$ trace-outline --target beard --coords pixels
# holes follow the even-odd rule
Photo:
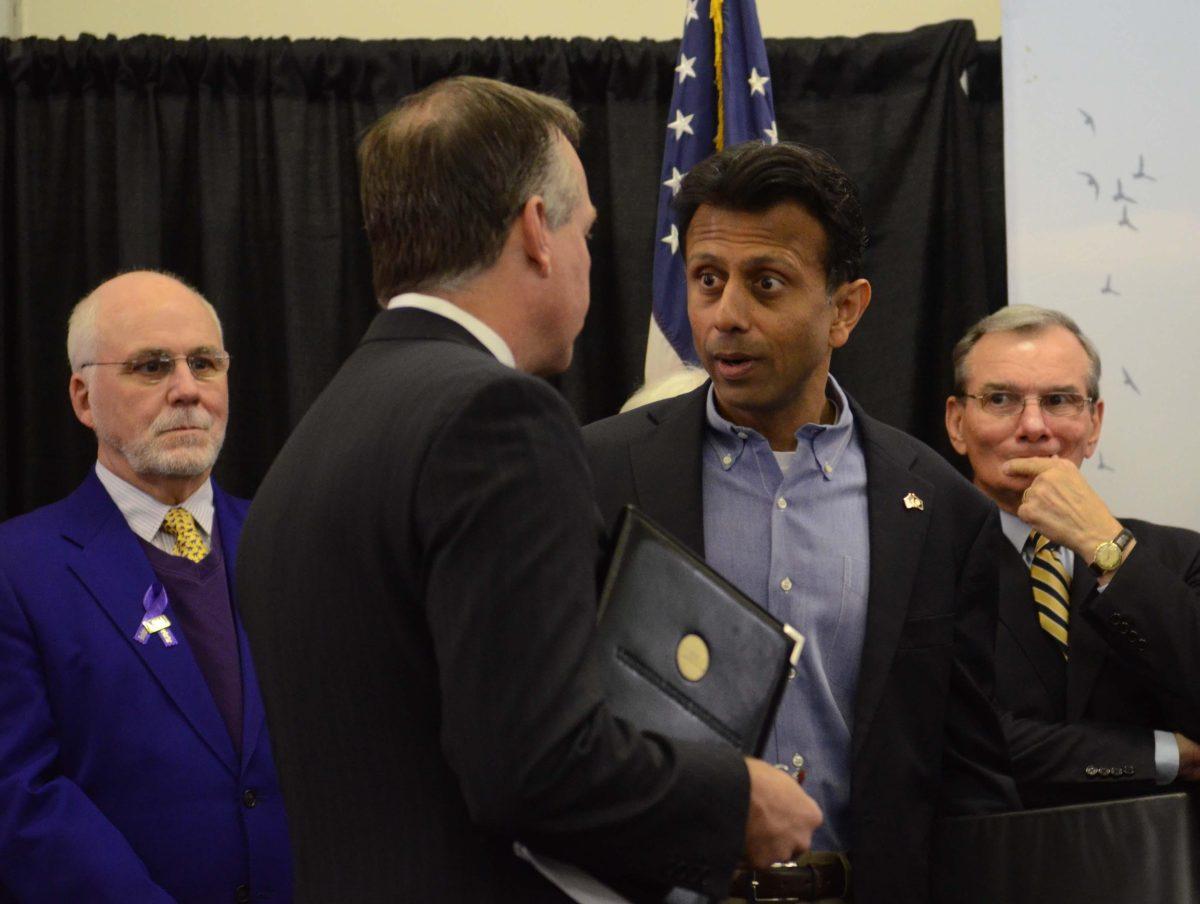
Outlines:
[[[136,474],[159,477],[196,477],[205,474],[213,467],[223,444],[225,433],[225,421],[218,422],[199,406],[188,408],[175,408],[166,410],[156,418],[143,434],[129,441],[123,441],[109,433],[97,420],[95,428],[99,439],[123,456]],[[202,433],[179,434],[170,432],[184,427],[200,429]]]

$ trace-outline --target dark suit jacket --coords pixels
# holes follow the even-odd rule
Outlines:
[[[0,901],[6,888],[19,901],[192,902],[234,901],[240,885],[257,900],[291,901],[290,857],[284,814],[254,672],[244,634],[238,625],[243,681],[243,749],[239,759],[221,714],[181,631],[177,646],[168,648],[156,636],[143,646],[132,639],[145,614],[142,597],[156,578],[144,550],[93,471],[71,497],[0,525]],[[247,504],[214,487],[217,528],[229,581],[234,579],[235,553]]]
[[[997,811],[1014,804],[999,722],[991,705],[993,631],[995,627],[996,583],[988,552],[1000,534],[995,510],[938,455],[914,439],[872,419],[852,407],[867,464],[870,554],[867,624],[852,737],[852,862],[856,902],[925,901],[929,895],[929,840],[934,813]],[[626,502],[636,504],[692,548],[704,554],[701,447],[707,384],[690,393],[589,425],[583,432],[602,512],[610,524]],[[912,491],[924,501],[924,509],[906,508],[902,499]]]
[[[1102,594],[1096,591],[1097,579],[1077,555],[1070,590],[1071,617],[1068,664],[1038,625],[1032,603],[1028,567],[1009,542],[1001,554],[1000,620],[997,641],[997,699],[1006,710],[1005,727],[1023,800],[1030,806],[1048,806],[1167,790],[1155,784],[1153,729],[1179,731],[1195,740],[1200,733],[1200,533],[1123,518],[1138,543]]]
[[[646,881],[723,893],[744,842],[749,775],[733,752],[646,739],[611,717],[589,649],[594,631],[599,528],[577,425],[566,405],[546,383],[501,365],[460,326],[428,312],[400,309],[379,314],[360,345],[295,430],[261,486],[244,530],[239,592],[260,673],[296,849],[298,897],[308,901],[562,901],[557,891],[512,852],[514,839],[615,881]]]

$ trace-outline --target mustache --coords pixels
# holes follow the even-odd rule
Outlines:
[[[151,434],[158,435],[175,429],[190,428],[208,430],[212,427],[213,419],[209,414],[199,407],[191,408],[171,409],[160,414],[151,424]]]
[[[708,343],[705,347],[707,354],[714,357],[719,356],[732,356],[750,358],[757,357],[755,350],[744,343],[724,341]]]

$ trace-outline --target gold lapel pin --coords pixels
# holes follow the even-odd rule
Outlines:
[[[924,503],[922,499],[913,492],[910,492],[902,499],[906,509],[915,509],[923,511],[924,509]]]

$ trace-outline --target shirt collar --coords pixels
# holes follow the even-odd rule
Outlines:
[[[161,529],[163,520],[167,512],[174,507],[160,502],[140,489],[124,480],[97,461],[95,467],[96,475],[119,510],[132,531],[143,540],[150,543]],[[187,499],[177,506],[188,510],[206,536],[211,536],[214,517],[214,497],[211,479],[208,479]]]
[[[1015,515],[1000,508],[999,512],[1002,530],[1005,536],[1018,552],[1023,554],[1030,532],[1032,528]]]
[[[454,304],[444,299],[419,293],[405,293],[394,297],[387,303],[387,309],[412,308],[421,310],[441,316],[456,323],[465,329],[477,340],[500,362],[511,368],[516,368],[515,358],[510,348],[500,335],[480,319]]]
[[[797,451],[804,445],[810,446],[826,478],[830,477],[854,435],[854,421],[847,396],[830,373],[827,379],[826,396],[835,406],[836,418],[832,424],[804,424],[795,432],[798,442]],[[726,469],[732,466],[740,457],[750,439],[761,435],[752,429],[734,424],[722,416],[716,407],[714,386],[710,383],[706,400],[706,416],[710,437],[717,449],[718,455]]]

